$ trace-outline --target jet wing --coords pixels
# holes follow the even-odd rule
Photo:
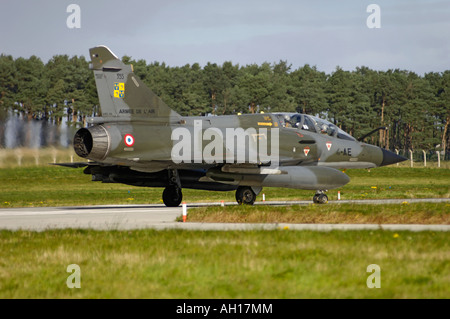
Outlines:
[[[66,167],[73,168],[79,168],[88,166],[93,164],[98,165],[99,165],[98,163],[90,162],[75,162],[73,163],[50,163],[50,165],[54,165]]]

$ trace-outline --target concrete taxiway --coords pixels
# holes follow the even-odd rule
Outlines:
[[[42,231],[52,229],[62,229],[71,228],[104,230],[161,229],[212,230],[220,231],[237,230],[274,230],[278,229],[327,231],[336,230],[376,230],[380,229],[396,231],[408,230],[413,231],[450,231],[450,225],[407,225],[391,224],[387,225],[369,224],[274,224],[226,223],[215,223],[175,222],[176,218],[182,215],[182,207],[170,208],[160,204],[154,205],[117,205],[74,207],[53,207],[0,209],[0,229],[13,230],[22,230]],[[450,199],[406,199],[396,200],[388,200],[334,201],[329,204],[350,203],[369,203],[367,204],[430,202],[450,202]],[[311,201],[269,202],[258,202],[257,205],[284,205],[297,204],[304,205],[311,204]],[[197,203],[187,205],[193,207],[220,205],[220,203]],[[225,205],[233,205],[236,203],[225,203]]]

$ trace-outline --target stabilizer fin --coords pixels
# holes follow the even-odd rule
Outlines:
[[[181,119],[180,115],[169,107],[140,80],[134,73],[131,65],[124,64],[110,49],[105,46],[98,46],[90,49],[91,67],[93,70],[103,118],[111,118],[118,117],[130,121],[151,119],[160,122],[177,122]]]

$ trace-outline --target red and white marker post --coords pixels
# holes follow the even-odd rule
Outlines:
[[[187,214],[187,207],[186,202],[183,202],[182,205],[183,222],[186,222]]]

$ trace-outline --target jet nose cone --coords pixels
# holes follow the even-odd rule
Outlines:
[[[380,165],[380,166],[384,166],[393,164],[407,160],[407,158],[398,155],[390,151],[384,149],[380,149],[382,150],[383,158],[382,162]]]

